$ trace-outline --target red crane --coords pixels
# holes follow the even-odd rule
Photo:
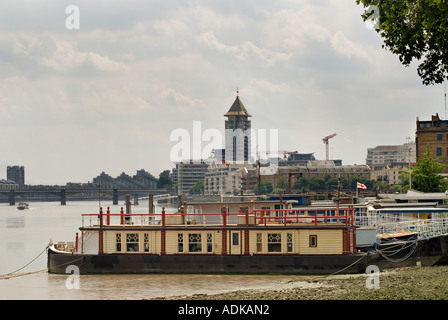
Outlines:
[[[323,138],[323,141],[326,146],[326,160],[329,160],[329,139],[330,139],[336,136],[336,133],[329,135]]]

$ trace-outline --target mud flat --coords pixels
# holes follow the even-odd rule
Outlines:
[[[370,275],[363,274],[351,275],[342,275],[302,278],[298,281],[293,280],[278,284],[275,289],[261,289],[240,290],[211,295],[205,294],[198,294],[187,296],[174,296],[167,299],[186,300],[448,300],[448,266],[435,266],[433,267],[410,267],[386,270],[377,274],[376,280]]]

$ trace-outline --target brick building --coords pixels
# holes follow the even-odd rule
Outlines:
[[[446,166],[448,164],[448,120],[441,120],[437,113],[431,117],[431,120],[425,121],[420,121],[418,116],[416,122],[416,155],[417,159],[423,157],[428,149],[431,153],[432,157],[440,157],[440,162]],[[448,173],[447,167],[444,168],[444,173]]]

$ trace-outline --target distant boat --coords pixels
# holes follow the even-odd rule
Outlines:
[[[29,204],[27,203],[19,203],[19,205],[17,207],[18,210],[22,210],[29,209]]]

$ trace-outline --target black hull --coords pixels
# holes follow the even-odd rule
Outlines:
[[[423,266],[448,265],[448,234],[427,239],[421,239],[419,240],[411,238],[392,241],[379,245],[380,256],[376,264],[380,268],[393,268],[419,265]]]
[[[357,273],[364,272],[367,266],[376,260],[377,255],[364,253],[348,255],[251,255],[195,255],[189,254],[167,255],[139,254],[105,254],[99,255],[62,253],[49,248],[48,253],[48,272],[58,274],[72,273],[66,270],[68,266],[73,265],[79,268],[79,274],[126,274],[135,273],[139,274],[152,273],[170,273],[241,274],[329,274],[338,272],[343,273]]]

